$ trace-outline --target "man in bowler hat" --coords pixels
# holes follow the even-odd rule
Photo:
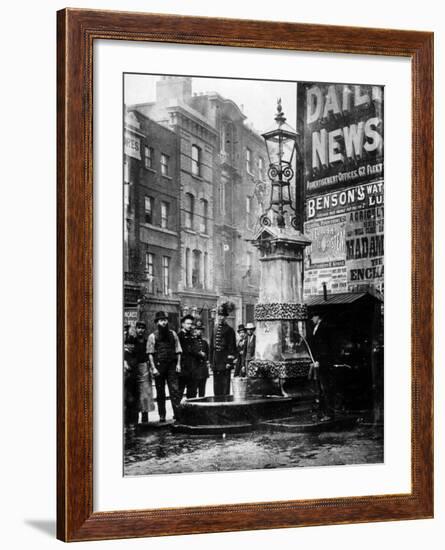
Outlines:
[[[154,321],[156,326],[155,330],[149,337],[147,343],[147,352],[152,371],[154,376],[157,393],[157,402],[160,421],[164,422],[166,418],[165,395],[165,384],[167,383],[173,410],[174,418],[178,418],[178,409],[181,397],[179,392],[178,381],[178,376],[181,371],[181,355],[182,349],[177,334],[168,327],[168,318],[165,312],[161,311],[156,313]]]
[[[321,421],[327,421],[332,419],[335,415],[335,381],[332,368],[334,349],[331,329],[325,320],[321,311],[314,310],[311,315],[312,327],[312,331],[308,330],[308,342],[313,356],[314,362],[312,366],[312,376],[319,386],[320,394],[320,403]]]
[[[223,304],[217,308],[217,321],[210,347],[210,355],[213,372],[214,388],[214,396],[230,395],[230,385],[231,371],[236,353],[236,338],[234,330],[227,324],[226,319],[228,315],[227,305]]]

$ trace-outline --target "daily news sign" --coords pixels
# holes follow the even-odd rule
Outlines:
[[[305,171],[304,175],[306,196],[316,195],[335,189],[345,188],[378,179],[383,179],[383,87],[366,85],[307,83],[298,83],[298,99],[299,111],[298,126],[303,138],[303,144]]]

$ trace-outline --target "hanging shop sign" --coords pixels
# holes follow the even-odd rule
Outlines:
[[[130,132],[126,130],[124,137],[124,153],[129,156],[139,160],[141,159],[141,150],[140,139]]]

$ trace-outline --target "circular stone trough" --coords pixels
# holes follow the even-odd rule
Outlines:
[[[263,421],[288,417],[292,414],[292,398],[273,396],[267,397],[253,396],[242,399],[236,399],[231,395],[229,396],[219,396],[189,399],[182,403],[179,410],[179,421],[172,426],[173,431],[180,433],[203,434],[236,433],[243,433],[255,429],[259,423]]]

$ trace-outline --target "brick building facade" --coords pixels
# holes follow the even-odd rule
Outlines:
[[[130,322],[138,318],[146,321],[150,330],[153,326],[153,317],[157,310],[167,311],[172,326],[178,327],[180,311],[180,299],[178,293],[180,265],[179,229],[180,225],[179,198],[179,148],[177,135],[171,131],[135,111],[127,110],[125,120],[124,190],[125,219],[124,228],[124,294],[125,316]]]
[[[181,312],[200,316],[210,330],[217,303],[232,302],[235,306],[229,321],[233,326],[253,320],[253,313],[258,294],[260,269],[257,249],[250,244],[258,227],[258,219],[263,211],[267,187],[267,154],[264,139],[247,124],[246,117],[236,103],[216,93],[193,94],[191,77],[161,77],[156,83],[156,101],[134,105],[129,108],[136,116],[157,121],[159,127],[167,128],[177,136],[179,180],[177,200],[179,205],[179,263],[177,295],[181,304]]]
[[[139,104],[133,107],[135,111],[150,117],[171,130],[177,137],[177,150],[179,161],[179,187],[177,196],[180,207],[180,235],[178,281],[178,294],[181,304],[181,314],[191,313],[202,318],[209,330],[213,312],[216,308],[218,296],[215,292],[214,279],[214,245],[213,241],[214,183],[214,162],[217,137],[216,131],[209,121],[191,106],[191,79],[163,77],[156,84],[156,101],[152,103]]]
[[[235,308],[231,315],[232,325],[253,321],[253,310],[258,296],[259,278],[259,262],[257,250],[248,242],[253,238],[262,209],[262,195],[260,191],[264,187],[265,165],[267,156],[264,141],[246,122],[246,117],[236,103],[214,92],[193,95],[191,99],[192,106],[210,121],[217,132],[217,140],[214,167],[214,236],[215,259],[219,268],[215,270],[215,292],[219,295],[219,302],[232,302]]]

